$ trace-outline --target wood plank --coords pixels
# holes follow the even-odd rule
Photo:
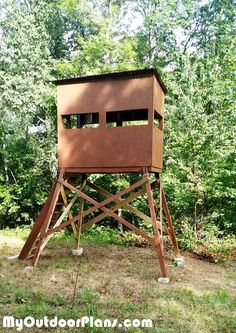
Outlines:
[[[53,213],[55,209],[56,203],[57,202],[60,191],[61,185],[57,180],[54,191],[52,197],[46,216],[44,223],[43,223],[40,235],[40,239],[38,243],[36,252],[34,257],[32,261],[32,264],[33,266],[37,264],[41,252],[40,249],[44,239],[45,234],[47,231],[49,227]],[[59,179],[63,179],[61,178],[64,177],[65,171],[63,167],[60,171],[59,178]]]
[[[111,209],[114,211],[118,209],[121,208],[125,208],[130,211],[137,216],[151,224],[152,224],[151,216],[150,218],[149,216],[128,204],[129,200],[126,204],[124,200],[122,206],[115,206],[117,209]],[[112,194],[95,184],[88,181],[88,186],[95,190],[99,193],[105,195],[106,197],[110,197]],[[94,218],[91,222],[95,220],[96,222],[92,223],[93,224],[101,220],[103,218],[105,217],[103,212],[101,219],[98,220],[96,219],[97,217]],[[151,187],[153,187],[155,182],[154,180],[152,183],[151,181]],[[122,200],[118,198],[116,201],[116,202],[120,202]],[[161,226],[159,222],[157,222],[158,224],[158,228],[161,228]],[[167,228],[164,227],[165,232],[168,233],[168,232]],[[141,194],[143,194],[147,191],[145,191]]]
[[[164,213],[166,217],[170,238],[174,247],[175,255],[176,257],[180,256],[180,253],[177,240],[176,239],[176,238],[172,221],[168,206],[166,198],[163,187],[162,188],[162,195],[163,207]]]
[[[40,240],[36,238],[39,236],[39,235],[46,217],[52,198],[56,185],[56,181],[53,185],[52,189],[49,194],[47,199],[42,208],[38,217],[37,218],[35,223],[23,247],[21,251],[19,256],[19,260],[23,260],[26,259],[30,252],[34,244]]]
[[[116,193],[116,194],[105,200],[100,203],[97,202],[84,193],[62,179],[57,180],[63,185],[66,187],[67,187],[82,197],[86,200],[94,204],[97,208],[101,208],[101,207],[106,205],[127,193],[131,192],[131,191],[147,182],[147,179],[143,179],[136,183],[121,191]],[[93,201],[93,202],[91,201],[92,199]]]
[[[53,228],[59,226],[69,212],[71,208],[77,199],[78,197],[79,196],[75,195],[67,206],[64,211],[61,215],[59,219],[58,219],[53,227]],[[45,247],[50,239],[53,235],[53,234],[50,235],[44,238],[44,240],[41,246],[40,252],[41,251],[45,248]]]
[[[82,217],[83,217],[89,214],[98,209],[102,209],[103,206],[106,205],[111,202],[116,200],[118,197],[127,193],[147,182],[147,179],[144,179],[132,185],[126,189],[117,193],[109,198],[99,203],[73,186],[61,179],[60,183],[74,191],[77,195],[82,197],[91,203],[95,205],[94,206],[80,214],[69,220],[65,222],[59,226],[50,230],[46,232],[45,236],[46,236],[61,229],[75,221]]]
[[[156,248],[160,265],[161,277],[167,277],[167,274],[164,261],[163,244],[163,240],[160,236],[156,221],[157,221],[156,216],[154,204],[153,195],[150,184],[148,181],[146,184],[146,188],[147,192],[149,205],[151,216],[153,226],[154,236],[154,237],[156,241]]]
[[[110,209],[113,213],[114,212],[118,209],[122,207],[124,204],[129,202],[135,199],[141,195],[146,192],[145,188],[143,188],[138,191],[134,193],[127,198],[123,200],[120,200],[115,206]],[[98,222],[109,215],[109,214],[103,212],[91,220],[87,222],[88,223],[82,225],[82,231],[86,230],[92,226],[94,224]]]
[[[61,188],[61,193],[63,200],[65,208],[66,207],[68,206],[68,202],[66,194],[63,185]],[[77,227],[74,222],[71,224],[74,236],[77,237],[78,231]],[[70,210],[69,209],[68,215],[70,219],[74,217],[73,216]]]

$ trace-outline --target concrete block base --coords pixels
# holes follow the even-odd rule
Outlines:
[[[78,249],[74,249],[72,250],[72,254],[75,256],[81,256],[83,253],[83,248],[81,247]]]
[[[24,275],[29,278],[31,278],[33,272],[33,268],[35,267],[32,266],[28,266],[24,268]]]
[[[174,264],[178,267],[183,267],[184,265],[184,258],[182,257],[178,257],[174,258]]]
[[[19,255],[20,254],[15,254],[17,255],[14,255],[6,258],[9,260],[13,260],[18,259]]]
[[[158,279],[158,283],[163,284],[168,284],[170,280],[170,278],[166,277],[159,277]]]

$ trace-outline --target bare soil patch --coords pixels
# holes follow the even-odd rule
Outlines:
[[[51,249],[46,249],[33,273],[32,278],[27,282],[24,273],[24,268],[28,263],[16,260],[10,261],[6,259],[10,253],[13,254],[10,249],[4,254],[0,255],[2,269],[1,270],[1,277],[5,279],[15,279],[21,285],[26,283],[31,283],[35,286],[43,286],[51,293],[59,290],[62,292],[70,293],[73,289],[77,272],[79,272],[78,288],[90,288],[98,292],[106,293],[112,290],[113,294],[125,296],[130,288],[138,295],[139,291],[149,284],[156,284],[157,288],[170,288],[183,287],[193,289],[199,292],[206,290],[214,290],[218,288],[223,288],[227,290],[232,294],[236,295],[236,269],[232,263],[217,264],[198,259],[195,255],[188,252],[183,252],[184,262],[184,267],[176,267],[172,265],[171,254],[167,252],[166,261],[170,278],[170,282],[168,286],[164,286],[157,283],[157,279],[159,275],[159,265],[156,254],[155,249],[151,248],[128,248],[114,245],[104,246],[99,245],[83,244],[84,248],[84,255],[81,257],[75,257],[71,255],[71,246],[69,245],[55,247]],[[19,249],[14,248],[15,252]]]

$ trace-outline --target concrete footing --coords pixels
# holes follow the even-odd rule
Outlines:
[[[6,258],[9,260],[14,260],[18,259],[19,255],[20,254],[15,254],[17,255],[14,255]]]
[[[83,253],[83,248],[81,247],[78,249],[74,249],[72,250],[72,254],[75,256],[81,256]]]
[[[168,284],[170,280],[170,278],[166,277],[159,277],[158,279],[158,283],[163,284]]]
[[[32,266],[28,266],[24,268],[24,275],[29,278],[31,278],[33,272],[33,268],[35,267]]]
[[[174,264],[178,267],[183,267],[184,265],[184,258],[182,257],[178,257],[174,258]]]

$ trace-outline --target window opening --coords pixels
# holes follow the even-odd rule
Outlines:
[[[81,128],[95,128],[99,126],[99,115],[98,111],[93,113],[74,114],[68,115],[63,115],[62,117],[64,128],[68,129]]]
[[[70,115],[65,115],[63,116],[62,116],[64,128],[68,129],[72,128],[71,127]]]
[[[111,111],[110,111],[106,113],[106,121],[107,127],[127,126],[148,125],[148,109],[136,109],[132,110]]]
[[[161,131],[163,128],[163,118],[155,109],[154,111],[154,126],[155,128],[159,128]]]
[[[79,128],[95,128],[99,126],[99,114],[98,112],[96,113],[90,113],[80,114],[79,117]]]
[[[71,127],[69,128],[77,128],[78,122],[78,115],[74,114],[72,115],[70,115],[70,119]]]

